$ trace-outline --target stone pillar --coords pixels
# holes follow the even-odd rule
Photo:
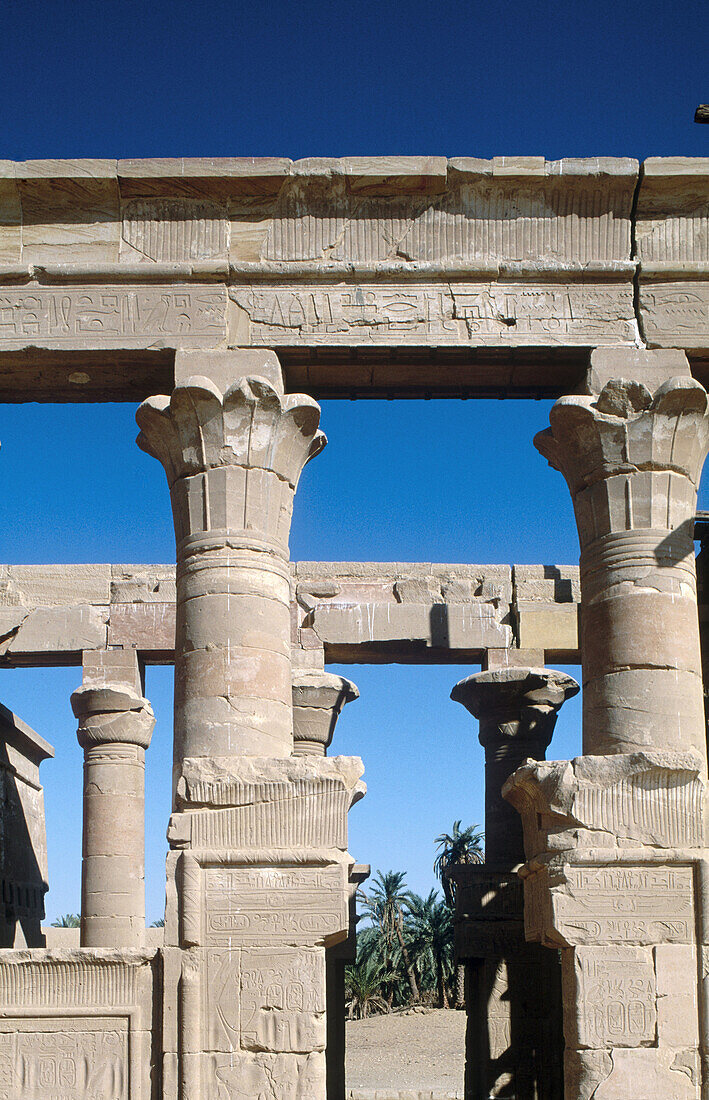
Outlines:
[[[225,759],[239,756],[288,757],[292,751],[289,536],[294,494],[303,466],[325,446],[325,436],[318,429],[320,406],[306,395],[285,395],[279,363],[273,352],[231,352],[231,374],[225,377],[221,355],[215,371],[211,354],[182,353],[194,375],[178,382],[171,396],[152,397],[139,406],[136,418],[141,429],[137,444],[164,464],[170,489],[177,548],[177,616],[175,654],[175,774],[185,758]],[[223,388],[203,375],[215,372]]]
[[[359,691],[351,681],[338,675],[316,670],[293,670],[294,756],[324,757],[331,743],[336,725],[343,706],[359,697]],[[356,953],[356,911],[355,900],[358,887],[369,875],[369,867],[354,866],[349,872],[349,926],[347,939],[326,951],[326,999],[327,1021],[326,1056],[326,1091],[328,1100],[345,1100],[345,965],[354,961]]]
[[[285,395],[279,364],[273,351],[237,350],[228,352],[178,353],[173,396],[152,398],[138,408],[139,444],[164,464],[170,488],[177,545],[177,593],[174,812],[170,820],[164,960],[163,1047],[163,1100],[200,1100],[207,1096],[292,1096],[294,1100],[326,1100],[326,950],[348,937],[351,858],[347,851],[347,811],[364,792],[359,759],[294,756],[290,631],[290,573],[288,541],[294,494],[303,466],[324,447],[317,404],[305,395]]]
[[[526,860],[523,869],[526,937],[562,951],[566,1100],[609,1100],[624,1096],[692,1100],[709,1098],[709,1000],[706,980],[709,937],[706,843],[706,748],[692,535],[697,487],[709,439],[706,391],[691,378],[683,353],[609,349],[594,354],[587,382],[588,395],[560,398],[551,412],[551,428],[535,438],[538,448],[565,477],[572,493],[581,547],[581,641],[584,692],[583,741],[585,755],[573,761],[525,764],[508,780],[503,792],[522,814]]]
[[[566,674],[542,668],[510,667],[475,674],[457,683],[450,695],[479,720],[479,737],[485,751],[485,865],[463,865],[453,869],[456,902],[455,933],[457,958],[466,965],[468,1021],[466,1040],[466,1097],[470,1100],[499,1095],[520,1100],[561,1100],[563,1093],[562,1053],[563,1045],[559,963],[556,956],[535,944],[525,944],[524,933],[522,884],[514,870],[525,859],[521,822],[513,807],[502,798],[501,788],[511,773],[528,758],[543,760],[563,701],[578,693],[578,683]]]
[[[82,870],[81,946],[97,948],[140,948],[145,937],[144,850],[145,846],[144,793],[145,751],[149,745],[155,721],[151,706],[131,685],[123,683],[85,684],[72,694],[71,705],[79,723],[78,738],[84,753],[83,853]]]

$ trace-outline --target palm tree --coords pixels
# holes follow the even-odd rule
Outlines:
[[[387,1011],[388,1006],[381,994],[382,986],[387,976],[382,963],[370,955],[345,968],[345,995],[349,1018],[365,1019],[374,1010]]]
[[[461,829],[461,819],[454,821],[452,834],[442,833],[436,839],[439,850],[433,865],[434,872],[441,882],[446,901],[452,909],[455,904],[455,894],[456,886],[455,879],[451,878],[449,872],[454,866],[468,864],[481,864],[484,860],[484,832],[476,825]],[[455,998],[456,1008],[465,1008],[465,968],[463,964],[458,964],[456,974],[456,993]]]
[[[51,924],[50,927],[59,928],[79,928],[81,923],[80,915],[69,913],[56,918]]]
[[[455,883],[449,876],[447,871],[454,866],[464,864],[479,864],[484,862],[484,832],[476,825],[461,829],[461,819],[454,822],[451,834],[441,833],[435,840],[439,850],[433,865],[434,872],[441,882],[445,898],[449,906],[453,907],[455,900]]]
[[[420,997],[415,975],[404,936],[404,908],[408,906],[411,895],[405,887],[405,873],[392,871],[384,872],[378,871],[372,880],[372,888],[369,893],[359,891],[364,903],[363,908],[379,932],[382,950],[382,955],[388,969],[394,969],[396,951],[394,949],[396,941],[404,963],[409,982],[413,1002],[417,1003]],[[393,988],[389,998],[390,1007],[393,1000]]]
[[[439,1007],[448,1009],[449,1005],[446,984],[453,972],[453,925],[451,907],[443,900],[439,900],[437,891],[432,890],[426,899],[412,893],[408,903],[409,917],[408,926],[412,951],[421,970],[422,978],[426,976],[432,978],[437,990]]]

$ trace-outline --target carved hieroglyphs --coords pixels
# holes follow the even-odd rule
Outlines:
[[[709,994],[707,990],[706,744],[692,539],[697,486],[709,440],[705,386],[709,381],[707,159],[610,159],[351,158],[0,162],[0,392],[5,400],[141,400],[141,445],[165,465],[175,522],[177,565],[0,566],[0,659],[8,666],[81,663],[85,680],[73,697],[86,762],[81,949],[45,951],[39,926],[47,877],[39,764],[51,749],[16,720],[5,736],[3,846],[4,953],[0,961],[0,1100],[344,1100],[343,967],[354,947],[354,890],[366,873],[347,852],[347,811],[364,793],[359,759],[326,756],[337,715],[357,690],[325,663],[397,660],[484,664],[474,691],[492,693],[480,714],[487,769],[487,865],[456,871],[458,952],[476,971],[469,1008],[481,1076],[467,1086],[556,1100],[561,1096],[559,980],[563,989],[566,1100],[707,1100],[709,1093]],[[494,395],[560,397],[538,445],[569,482],[579,529],[582,567],[289,562],[287,534],[302,467],[323,447],[317,396]],[[169,822],[165,940],[148,952],[143,903],[144,757],[154,720],[142,685],[142,664],[176,661],[174,808]],[[540,666],[576,661],[581,650],[584,686],[584,758],[547,763],[543,759],[555,712],[571,685]]]

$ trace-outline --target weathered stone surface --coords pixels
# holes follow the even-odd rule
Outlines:
[[[347,812],[364,794],[366,788],[360,779],[364,766],[359,758],[341,757],[318,759],[293,757],[282,761],[254,758],[231,761],[227,767],[215,761],[198,758],[184,760],[177,784],[175,802],[177,812],[171,819],[168,835],[171,846],[205,850],[316,848],[347,848]]]
[[[208,377],[196,376],[176,386],[173,395],[149,399],[138,408],[139,444],[164,464],[170,488],[178,549],[175,716],[175,762],[189,756],[225,757],[237,755],[289,756],[292,749],[292,709],[290,663],[290,582],[288,568],[288,539],[294,492],[303,467],[327,442],[318,428],[319,406],[307,396],[284,395],[280,377],[276,388],[264,378],[242,375],[253,367],[253,352],[232,354],[232,374],[237,380],[223,394]],[[216,366],[221,377],[226,368],[221,355]],[[207,375],[212,361],[206,357]]]
[[[71,704],[79,723],[78,738],[84,753],[84,778],[81,945],[88,948],[139,948],[144,944],[145,921],[144,863],[145,859],[145,751],[150,743],[155,718],[151,706],[130,683],[104,681],[100,684],[91,680],[72,693]]]
[[[43,790],[40,783],[39,768],[42,761],[54,757],[54,749],[11,711],[0,705],[0,860],[2,906],[0,921],[0,947],[39,947],[45,945],[40,926],[44,913],[44,896],[48,886],[47,853]]]
[[[584,748],[587,753],[627,753],[636,748],[695,749],[706,758],[694,560],[693,527],[697,487],[709,443],[706,391],[689,376],[671,376],[678,366],[676,353],[645,353],[653,376],[665,365],[668,379],[652,393],[633,377],[639,353],[628,353],[626,376],[605,382],[598,396],[561,398],[551,411],[551,427],[534,438],[538,450],[565,476],[571,491],[581,547],[581,574],[583,606],[581,650],[584,670]],[[615,353],[620,371],[625,352]]]
[[[104,649],[106,644],[108,609],[81,604],[66,607],[43,607],[27,612],[11,609],[10,621],[1,627],[8,632],[0,639],[0,656],[9,656],[13,654],[34,655],[35,659],[41,659],[41,655],[62,652],[66,654],[77,654],[89,649]]]
[[[153,1018],[153,962],[150,956],[141,952],[79,951],[37,951],[5,951],[0,962],[0,1062],[2,1083],[13,1100],[46,1100],[50,1096],[70,1097],[74,1100],[91,1100],[98,1095],[120,1100],[151,1100],[151,1029]]]
[[[650,947],[616,946],[605,945],[601,947],[578,947],[563,953],[567,998],[565,1004],[565,1037],[572,1047],[597,1049],[601,1048],[638,1047],[654,1044],[657,1024],[656,999],[656,982],[653,952]]]
[[[528,859],[550,849],[569,849],[580,844],[580,829],[589,832],[589,845],[609,847],[649,844],[657,847],[696,849],[704,844],[704,805],[706,789],[701,760],[696,754],[655,751],[611,756],[582,756],[570,761],[528,762],[517,770],[503,788],[504,797],[514,804],[522,816],[525,830],[525,845]]]
[[[358,698],[359,692],[355,685],[345,678],[330,673],[309,671],[293,672],[294,753],[301,756],[305,755],[324,756],[331,743],[336,723],[344,705]]]

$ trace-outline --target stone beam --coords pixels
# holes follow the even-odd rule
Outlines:
[[[709,380],[708,250],[701,232],[709,159],[672,158],[648,160],[641,178],[634,159],[591,159],[388,157],[301,160],[0,161],[0,400],[132,400],[172,389],[175,351],[260,346],[278,349],[288,389],[324,396],[527,394],[554,396],[576,388],[591,348],[605,344],[671,346],[687,349],[699,381]]]
[[[579,570],[576,566],[446,564],[442,563],[301,562],[291,565],[291,640],[296,668],[322,668],[325,661],[344,663],[474,663],[509,664],[514,653],[522,650],[527,664],[531,650],[551,663],[578,663]],[[164,564],[83,564],[75,565],[0,565],[0,664],[7,666],[80,665],[83,652],[134,648],[147,663],[171,663],[174,658],[175,608],[175,568]]]

